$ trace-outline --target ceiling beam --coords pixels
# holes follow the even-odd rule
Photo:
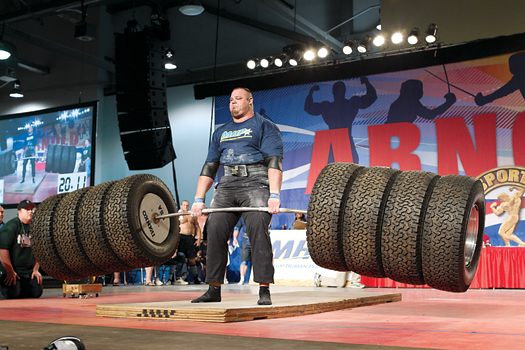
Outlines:
[[[288,6],[284,5],[281,1],[275,0],[256,0],[261,4],[267,7],[275,13],[298,28],[314,38],[335,50],[340,52],[344,44],[327,33],[304,18],[298,15]]]
[[[115,67],[113,63],[85,53],[78,51],[57,43],[22,32],[10,26],[6,26],[4,35],[8,36],[51,51],[77,60],[105,70],[109,72],[115,72]]]

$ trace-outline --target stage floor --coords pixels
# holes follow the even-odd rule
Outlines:
[[[43,297],[35,300],[0,300],[0,345],[9,346],[10,350],[23,349],[41,349],[58,337],[69,335],[77,336],[83,340],[88,350],[101,349],[129,350],[134,349],[160,349],[196,347],[210,349],[324,349],[455,349],[459,350],[482,349],[520,349],[525,338],[524,324],[525,290],[470,290],[465,293],[450,293],[429,289],[408,289],[365,288],[362,293],[402,293],[402,301],[294,317],[227,323],[218,323],[153,319],[132,319],[96,316],[97,305],[107,305],[188,301],[199,296],[207,289],[207,285],[153,287],[137,286],[104,287],[98,298],[94,297],[83,299],[62,296],[62,289],[45,289]],[[293,293],[312,292],[316,294],[346,293],[351,294],[356,290],[329,288],[271,286],[274,301],[280,293]],[[223,298],[247,298],[256,303],[258,286],[223,285]]]

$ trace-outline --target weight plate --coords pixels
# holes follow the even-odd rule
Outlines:
[[[151,193],[147,193],[142,200],[139,207],[140,214],[139,215],[140,224],[144,235],[150,240],[155,243],[162,243],[168,237],[170,230],[170,220],[165,219],[161,220],[156,220],[156,222],[152,219],[154,215],[162,215],[168,212],[167,207],[163,200],[158,195]]]

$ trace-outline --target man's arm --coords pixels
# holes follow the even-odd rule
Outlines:
[[[34,267],[33,265],[33,270],[31,278],[36,278],[38,283],[38,284],[42,284],[42,276],[39,271],[39,264],[35,259]]]
[[[274,168],[268,168],[268,174],[270,190],[270,194],[275,194],[280,195],[280,193],[282,182],[282,171]],[[268,201],[268,211],[273,214],[279,213],[280,202],[280,198],[270,198]]]
[[[493,202],[490,206],[491,210],[492,208],[493,213],[497,215],[498,216],[502,214],[503,213],[503,209],[502,208],[497,206],[497,202]]]
[[[202,239],[202,232],[199,224],[197,218],[193,218],[193,224],[195,228],[195,246],[200,247],[200,246]]]
[[[19,278],[14,269],[11,263],[10,258],[10,254],[8,250],[4,249],[0,249],[0,261],[4,267],[6,271],[6,276],[4,280],[6,286],[14,285],[17,278]]]
[[[211,187],[213,185],[214,179],[210,177],[201,175],[198,181],[195,197],[196,198],[204,199],[204,197]],[[191,211],[193,216],[202,216],[202,209],[205,209],[206,207],[204,203],[198,203],[194,202],[192,206]]]

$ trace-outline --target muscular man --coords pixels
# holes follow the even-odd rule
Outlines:
[[[240,207],[268,207],[268,212],[250,211],[242,213],[252,249],[254,281],[260,284],[258,305],[271,305],[269,284],[274,282],[273,252],[268,228],[273,214],[280,211],[280,192],[282,181],[282,168],[283,144],[281,133],[274,123],[254,112],[253,98],[249,89],[237,88],[232,91],[230,99],[230,109],[232,120],[216,129],[213,135],[207,158],[198,181],[195,199],[192,209],[192,215],[200,216],[204,207],[204,197],[213,184],[219,165],[224,164],[224,174],[217,186],[210,207],[215,208]],[[241,216],[241,212],[214,212],[209,215],[206,226],[208,247],[206,280],[210,284],[207,293],[191,302],[221,302],[221,289],[228,256],[228,241],[235,226]]]
[[[23,200],[18,205],[18,216],[5,224],[0,230],[0,298],[12,299],[19,298],[39,298],[42,294],[42,277],[38,270],[40,265],[35,259],[31,247],[31,242],[29,232],[29,227],[33,214],[34,204],[28,200]]]
[[[508,219],[502,223],[498,232],[498,233],[505,242],[506,246],[510,246],[510,240],[517,242],[521,246],[525,246],[525,243],[513,233],[519,220],[519,214],[521,207],[522,200],[521,198],[525,192],[525,189],[512,186],[508,190],[512,192],[516,189],[516,193],[511,197],[505,193],[498,194],[498,199],[500,199],[501,203],[498,207],[497,202],[493,202],[490,206],[494,213],[499,216],[504,212],[508,212]]]
[[[339,81],[333,84],[332,89],[334,98],[333,102],[326,101],[318,103],[313,101],[313,93],[320,90],[318,84],[312,87],[305,101],[304,109],[306,113],[316,116],[321,115],[324,121],[328,126],[330,130],[346,128],[348,131],[352,154],[353,162],[357,164],[359,160],[352,134],[352,124],[360,109],[365,109],[371,106],[377,99],[377,94],[375,89],[370,83],[367,77],[360,77],[361,84],[366,85],[366,94],[362,96],[353,96],[349,99],[345,99],[346,89],[345,82]]]
[[[3,220],[4,220],[4,209],[1,205],[0,207],[0,227],[1,227],[5,224]]]
[[[187,258],[190,272],[193,276],[194,284],[199,284],[201,283],[198,270],[196,264],[196,260],[198,248],[200,245],[202,237],[200,227],[197,222],[197,218],[190,215],[179,216],[180,224],[180,237],[179,241],[178,252],[184,253]],[[181,211],[189,211],[189,202],[185,199],[181,204]]]
[[[32,182],[35,183],[36,151],[35,149],[37,144],[37,140],[36,136],[33,131],[33,127],[29,126],[28,130],[28,134],[25,141],[24,148],[24,157],[22,175],[22,179],[21,183],[25,183],[25,177],[26,169],[28,161],[31,161]]]

